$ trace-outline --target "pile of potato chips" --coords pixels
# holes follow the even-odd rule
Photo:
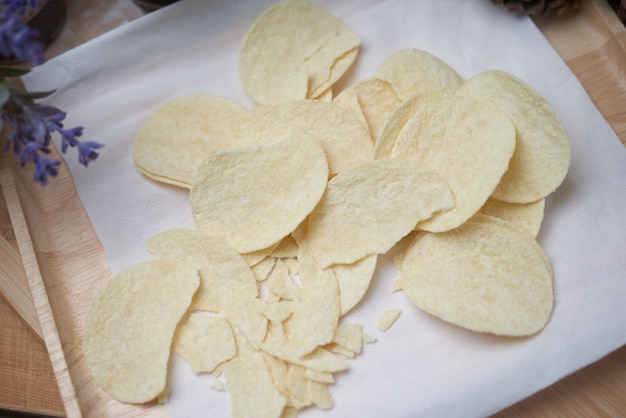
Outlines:
[[[570,164],[568,136],[551,107],[531,86],[503,71],[486,71],[464,80],[449,65],[424,50],[409,49],[392,52],[373,75],[333,95],[333,85],[356,60],[361,39],[339,19],[317,5],[301,0],[279,2],[260,15],[246,36],[240,52],[240,77],[244,89],[259,105],[252,111],[226,98],[199,93],[185,95],[162,105],[145,121],[136,137],[132,154],[138,169],[153,180],[186,188],[197,229],[165,231],[146,241],[153,258],[124,270],[106,284],[92,306],[84,336],[84,354],[95,381],[109,394],[122,402],[139,403],[167,399],[167,373],[171,349],[186,360],[193,372],[214,374],[214,389],[229,391],[233,416],[288,417],[311,405],[325,409],[334,406],[329,386],[372,337],[364,333],[362,324],[345,323],[342,317],[359,303],[370,286],[378,258],[406,238],[411,243],[394,261],[400,272],[394,290],[402,290],[415,306],[441,319],[475,331],[507,336],[526,336],[539,332],[550,319],[553,305],[553,275],[549,261],[536,239],[543,217],[545,198],[562,183]],[[388,308],[375,326],[387,330],[402,312]]]

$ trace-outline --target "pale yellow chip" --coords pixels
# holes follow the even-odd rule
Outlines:
[[[356,353],[361,353],[363,342],[363,332],[361,324],[340,324],[337,329],[332,341],[345,348]]]
[[[262,260],[251,267],[251,269],[255,277],[258,282],[264,281],[268,278],[276,263],[277,259],[273,257],[267,257]]]
[[[458,90],[457,94],[469,96],[497,105],[510,117],[516,129],[517,145],[508,169],[492,196],[497,199],[513,203],[526,203],[538,201],[554,191],[563,181],[568,171],[570,163],[570,146],[568,136],[558,116],[547,101],[539,92],[522,80],[506,72],[493,70],[480,73],[472,77]]]
[[[323,383],[331,384],[335,382],[335,380],[333,374],[328,372],[317,372],[306,368],[305,373],[305,377],[311,380]]]
[[[315,100],[299,100],[287,102],[271,107],[266,107],[246,126],[247,136],[251,138],[257,138],[262,142],[275,138],[279,132],[283,132],[295,128],[305,131],[316,139],[326,154],[330,176],[347,168],[372,159],[373,155],[373,145],[366,126],[361,123],[356,117],[347,111],[331,103]]]
[[[132,151],[135,164],[142,173],[155,180],[186,188],[190,187],[196,170],[206,155],[214,150],[238,148],[244,145],[241,141],[243,127],[253,116],[246,108],[232,100],[209,94],[195,93],[175,98],[162,105],[145,120],[135,138]]]
[[[372,254],[350,264],[333,264],[330,268],[334,273],[338,284],[339,290],[340,308],[341,306],[340,316],[345,315],[357,305],[363,298],[369,288],[377,265],[378,255]]]
[[[538,201],[524,204],[508,203],[491,198],[488,199],[480,210],[481,213],[499,218],[509,222],[527,231],[531,237],[536,238],[540,230],[544,215],[545,207],[545,198]]]
[[[217,151],[208,156],[198,170],[190,192],[190,204],[194,218],[199,229],[223,240],[241,253],[256,251],[273,245],[291,233],[307,216],[319,201],[325,189],[328,176],[328,165],[323,149],[315,142],[295,136],[274,144],[227,151]]]
[[[249,417],[270,418],[280,417],[282,411],[286,404],[287,399],[279,393],[273,382],[272,377],[264,361],[262,354],[257,352],[250,352],[236,357],[224,365],[224,376],[226,380],[226,384],[231,400],[231,411],[233,418]]]
[[[336,332],[340,314],[340,307],[339,290],[336,277],[332,270],[320,268],[311,254],[308,242],[304,241],[298,241],[299,249],[298,257],[300,264],[299,280],[302,286],[294,301],[292,314],[284,323],[285,330],[287,337],[291,342],[297,355],[303,356],[311,352],[319,346],[323,346],[331,341]]]
[[[376,140],[374,150],[374,159],[389,158],[392,156],[394,146],[401,131],[414,114],[418,112],[422,107],[426,98],[433,101],[439,98],[443,99],[451,94],[447,91],[441,91],[437,92],[430,92],[426,95],[418,93],[403,100],[391,113],[387,118]]]
[[[282,259],[277,259],[274,266],[273,270],[269,273],[268,278],[265,284],[267,289],[274,294],[288,300],[296,300],[299,296],[300,292],[300,288],[293,279],[287,266]]]
[[[453,207],[454,201],[449,188],[436,173],[415,162],[396,159],[389,160],[384,159],[365,163],[342,172],[330,180],[325,193],[318,205],[309,217],[307,234],[311,249],[320,266],[324,268],[334,264],[349,264],[370,255],[384,253],[412,230],[419,221],[429,218],[433,213]]]
[[[175,229],[162,232],[148,239],[145,244],[146,248],[155,258],[166,259],[180,259],[193,265],[200,271],[200,287],[191,306],[191,309],[219,312],[224,308],[224,296],[233,293],[243,298],[254,298],[258,295],[258,291],[255,277],[245,261],[235,250],[222,242],[198,230],[186,229]]]
[[[358,56],[359,50],[360,38],[354,33],[350,31],[333,34],[332,39],[323,39],[323,46],[319,49],[313,52],[311,56],[305,58],[309,75],[308,89],[307,98],[317,98],[329,90],[337,81],[352,65]]]
[[[428,233],[418,234],[409,248],[403,264],[402,277],[405,292],[409,300],[418,307],[444,320],[475,331],[511,336],[524,336],[533,334],[542,329],[550,318],[553,306],[553,290],[551,270],[546,263],[547,258],[539,246],[530,244],[531,239],[503,225],[504,221],[483,216],[479,222],[471,220],[454,230],[439,234]]]
[[[372,141],[376,141],[389,116],[401,102],[390,83],[375,77],[358,82],[350,86],[333,99],[333,103],[351,112],[368,127]]]
[[[192,313],[180,324],[174,340],[174,350],[185,359],[194,373],[212,372],[218,365],[234,357],[237,353],[237,349],[231,326],[226,318],[219,316],[210,316],[199,313]]]
[[[239,56],[239,73],[242,84],[247,93],[259,104],[275,104],[284,101],[316,97],[331,86],[349,67],[356,57],[354,53],[360,43],[359,37],[346,26],[344,22],[319,5],[304,0],[288,0],[274,4],[260,15],[246,34]]]
[[[226,317],[233,327],[237,327],[255,348],[264,339],[268,320],[260,314],[262,301],[257,298],[258,290],[256,278],[243,258],[232,248],[220,241],[198,230],[177,229],[163,232],[146,241],[146,247],[155,257],[181,259],[193,265],[200,271],[200,288],[191,308],[198,310],[206,310],[218,313]]]
[[[397,51],[385,59],[376,72],[377,77],[390,83],[401,101],[415,94],[426,91],[441,90],[454,91],[463,85],[463,79],[450,65],[431,53],[418,49],[410,48]]]
[[[493,192],[507,168],[515,147],[515,129],[507,115],[494,106],[472,98],[454,95],[443,97],[439,94],[423,93],[421,97],[422,105],[406,124],[400,133],[393,148],[392,157],[413,160],[438,173],[450,187],[454,195],[455,205],[451,210],[436,214],[431,218],[419,223],[417,229],[440,232],[456,228],[478,211]]]
[[[289,235],[282,239],[278,246],[271,252],[270,256],[277,258],[282,258],[297,257],[298,253],[298,246],[296,242],[292,236]]]
[[[401,314],[401,310],[396,308],[391,308],[393,309],[388,309],[382,312],[379,316],[377,320],[377,329],[381,331],[386,331],[394,324]]]
[[[252,267],[266,258],[281,242],[278,242],[273,244],[268,247],[258,250],[250,252],[241,253],[241,255],[248,264],[248,265]]]
[[[292,344],[287,338],[284,333],[276,332],[268,332],[266,339],[261,345],[260,349],[272,356],[282,359],[290,363],[302,366],[318,372],[328,372],[332,373],[348,369],[348,364],[343,360],[322,347],[318,347],[307,355],[301,356],[297,353],[299,347]]]
[[[116,275],[105,284],[91,306],[84,333],[83,350],[87,365],[96,383],[106,392],[119,401],[130,403],[143,403],[153,400],[165,390],[170,349],[177,325],[186,312],[199,285],[198,270],[190,264],[179,261],[163,260],[151,260],[132,265]]]

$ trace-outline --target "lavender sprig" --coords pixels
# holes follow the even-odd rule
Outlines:
[[[53,92],[30,93],[9,85],[6,78],[24,75],[29,72],[30,68],[0,65],[0,130],[6,125],[10,132],[6,138],[4,150],[12,150],[19,158],[20,168],[30,164],[34,165],[33,179],[42,185],[47,184],[49,177],[57,175],[61,161],[47,156],[51,151],[52,134],[56,133],[60,135],[62,143],[61,149],[64,154],[68,148],[76,148],[78,152],[79,162],[86,166],[97,159],[99,150],[104,146],[96,142],[79,140],[83,132],[83,127],[65,128],[63,124],[67,114],[54,106],[37,104],[35,100],[46,97]],[[15,17],[16,13],[24,14],[26,5],[35,6],[36,1],[18,0],[0,0],[0,5],[5,7],[0,17],[0,60],[15,60],[25,63],[37,65],[43,62],[43,44],[39,41],[37,32],[30,28],[20,19]]]

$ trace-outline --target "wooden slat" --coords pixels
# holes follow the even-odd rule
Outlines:
[[[50,304],[28,228],[14,179],[10,169],[6,168],[0,171],[0,187],[3,193],[18,247],[19,253],[30,290],[38,321],[60,391],[66,414],[70,418],[80,418],[82,415],[77,403],[76,396],[62,348],[62,344],[58,334],[53,312]]]

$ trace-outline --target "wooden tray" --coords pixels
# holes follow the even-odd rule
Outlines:
[[[15,409],[58,416],[101,416],[107,410],[115,415],[145,412],[145,407],[125,406],[113,401],[90,382],[80,351],[80,326],[99,287],[110,275],[103,250],[77,194],[70,173],[63,168],[55,182],[55,189],[41,188],[29,180],[30,173],[17,168],[11,155],[0,155],[0,167],[7,167],[12,171],[2,171],[9,190],[0,201],[0,230],[14,248],[11,254],[0,253],[3,262],[15,261],[15,250],[28,261],[28,252],[19,247],[18,242],[30,242],[32,250],[29,279],[33,294],[33,302],[39,316],[46,349],[35,338],[19,337],[19,350],[28,350],[49,356],[48,368],[35,373],[18,369],[9,360],[16,359],[22,351],[10,352],[7,360],[5,355],[10,349],[9,340],[0,334],[0,366],[0,387],[8,387],[0,396],[0,408]],[[591,98],[626,145],[626,30],[604,0],[582,1],[581,11],[573,15],[556,18],[548,16],[535,19],[538,26],[584,85]],[[626,356],[620,355],[612,364],[622,373],[615,388],[600,388],[601,396],[596,400],[580,395],[598,386],[594,381],[602,377],[603,368],[594,369],[581,386],[563,386],[562,381],[546,391],[567,388],[566,402],[557,402],[546,397],[544,391],[502,412],[499,416],[541,416],[552,406],[557,416],[571,416],[584,411],[605,411],[626,413],[626,407],[622,395],[626,389]],[[6,317],[12,312],[3,305],[0,311],[1,325],[13,329],[5,335],[29,331],[19,322]],[[9,223],[9,206],[13,213],[23,211],[24,223],[16,228],[13,219]],[[163,407],[149,405],[151,415],[167,415]],[[103,2],[89,1],[80,3],[83,11],[91,4],[102,6]],[[70,46],[75,45],[76,39],[60,38]],[[84,40],[99,33],[83,32]],[[78,5],[78,1],[70,3],[70,14]],[[72,299],[74,292],[80,292],[80,299]],[[41,269],[33,273],[32,262]],[[96,13],[93,22],[97,28],[98,17]],[[39,274],[46,280],[32,279]],[[131,18],[141,15],[131,12]]]

